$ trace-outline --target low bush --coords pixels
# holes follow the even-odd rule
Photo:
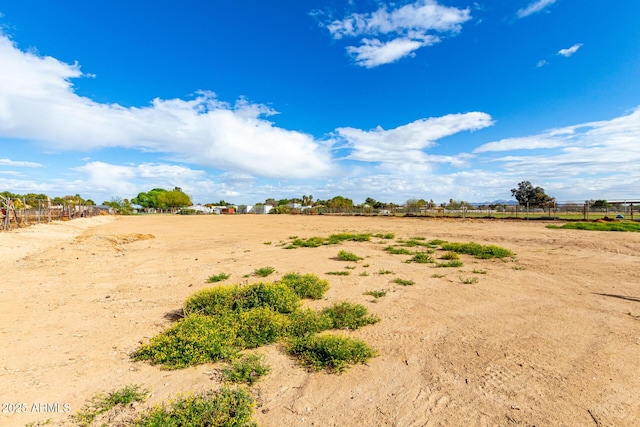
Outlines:
[[[236,340],[238,328],[236,316],[207,316],[196,314],[183,318],[166,331],[152,338],[149,343],[141,346],[134,355],[134,360],[147,360],[153,364],[158,364],[168,369],[177,369],[202,363],[219,361],[233,356],[237,353]]]
[[[314,310],[308,309],[303,309],[293,313],[289,317],[290,321],[287,332],[288,336],[293,337],[305,337],[329,329],[333,328],[333,322],[330,317]]]
[[[332,271],[324,273],[328,275],[341,276],[346,276],[350,275],[350,271]]]
[[[411,280],[408,280],[397,278],[393,280],[393,284],[394,283],[404,286],[410,286],[415,284],[415,282]]]
[[[209,276],[207,280],[208,283],[214,283],[228,279],[230,276],[229,274],[225,273],[219,273],[221,274]]]
[[[366,295],[372,296],[377,299],[386,295],[386,290],[371,290],[373,291],[368,291],[363,294]]]
[[[86,405],[71,417],[81,426],[90,426],[96,417],[118,406],[125,407],[135,402],[141,402],[145,401],[148,395],[149,391],[141,388],[139,385],[130,385],[105,395],[101,393],[93,397],[90,403]]]
[[[445,242],[440,245],[443,250],[466,254],[476,256],[474,257],[482,259],[497,258],[513,257],[513,252],[495,245],[489,245],[485,246],[474,242],[462,243]]]
[[[299,298],[318,299],[322,298],[330,286],[328,281],[320,278],[313,274],[309,274],[301,275],[297,273],[289,273],[284,275],[280,282],[283,283],[292,289]]]
[[[363,259],[363,258],[358,256],[353,253],[342,250],[338,252],[338,259],[342,261],[347,261],[356,262]]]
[[[157,406],[134,422],[133,427],[178,427],[187,426],[210,427],[248,427],[257,425],[252,419],[255,402],[249,392],[242,388],[224,387],[215,393],[211,392],[203,395],[187,395],[172,401],[167,405]]]
[[[376,323],[380,321],[380,318],[374,315],[369,315],[367,308],[359,304],[355,304],[347,302],[342,302],[326,308],[322,311],[322,315],[331,320],[331,329],[350,329],[354,330],[367,325]]]
[[[280,282],[273,283],[255,283],[245,287],[241,288],[242,292],[242,309],[247,310],[252,308],[265,307],[269,307],[280,313],[290,313],[298,309],[300,303],[298,295],[287,284]]]
[[[241,307],[243,297],[241,288],[237,285],[231,286],[218,286],[199,291],[187,298],[184,304],[184,311],[186,315],[194,314],[217,315],[236,310]]]
[[[425,252],[417,252],[412,258],[407,261],[409,263],[413,262],[418,263],[434,263],[435,261],[433,257],[427,253]]]
[[[325,334],[323,335],[315,335],[305,338],[291,339],[287,346],[287,351],[300,360],[302,364],[316,370],[326,369],[330,371],[341,372],[347,369],[350,365],[358,363],[364,363],[377,354],[366,342],[349,337],[336,335]]]
[[[258,307],[240,313],[237,326],[237,338],[236,345],[240,348],[254,348],[274,342],[285,334],[290,322],[288,316],[275,311],[269,307]]]
[[[266,363],[263,355],[255,354],[250,355],[245,355],[231,361],[229,365],[222,369],[221,373],[224,381],[235,383],[243,383],[248,385],[252,385],[262,377],[270,372],[270,368]]]
[[[456,252],[451,251],[447,251],[439,257],[440,259],[451,260],[459,260],[460,258],[459,254]]]
[[[270,266],[268,266],[264,267],[258,268],[254,270],[254,274],[261,277],[266,277],[275,272],[275,268],[274,268]]]
[[[409,255],[413,254],[413,252],[405,248],[399,248],[392,246],[387,246],[384,250],[389,253],[392,254],[398,254]]]
[[[462,267],[463,265],[462,261],[456,260],[452,260],[450,261],[436,264],[436,267],[441,268],[451,268]]]

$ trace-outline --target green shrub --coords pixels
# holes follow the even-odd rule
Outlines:
[[[313,274],[309,274],[301,275],[297,273],[289,273],[282,277],[280,282],[283,283],[292,289],[299,298],[318,299],[322,298],[330,286],[328,281],[320,278]]]
[[[392,233],[378,233],[374,235],[374,237],[390,240],[388,239],[392,239],[396,236]]]
[[[413,252],[405,248],[397,248],[393,246],[387,246],[384,250],[391,254],[396,254],[411,255]]]
[[[268,267],[264,267],[258,268],[254,270],[254,274],[261,277],[266,277],[276,271],[273,267],[267,266]]]
[[[342,276],[346,276],[350,275],[350,271],[332,271],[324,273],[328,275]]]
[[[305,338],[292,339],[288,344],[287,349],[290,354],[296,357],[305,365],[315,370],[325,369],[331,371],[340,372],[345,370],[350,366],[357,363],[364,363],[377,354],[366,342],[348,337],[342,336],[325,334],[327,335],[315,335]]]
[[[228,279],[230,276],[229,274],[225,273],[221,273],[217,275],[213,275],[209,277],[208,276],[207,282],[210,283],[215,283],[224,280]]]
[[[331,320],[331,329],[352,329],[354,330],[367,325],[376,323],[380,321],[380,318],[374,315],[369,315],[367,308],[359,304],[355,304],[347,302],[342,302],[326,308],[322,311],[322,315]]]
[[[299,298],[293,290],[284,283],[278,282],[274,283],[255,283],[242,288],[242,308],[246,310],[248,309],[262,307],[270,307],[274,310],[280,313],[290,313],[298,309],[299,305]]]
[[[326,239],[319,237],[311,237],[307,239],[303,239],[297,238],[292,241],[291,245],[295,247],[309,247],[313,248],[321,246],[326,244]]]
[[[333,323],[331,318],[319,312],[309,309],[303,309],[289,315],[290,323],[287,332],[288,336],[293,337],[305,337],[329,329],[333,328]]]
[[[255,403],[249,392],[242,388],[224,387],[217,392],[200,395],[189,395],[177,399],[164,406],[156,407],[134,422],[133,427],[248,427],[257,425],[252,419]]]
[[[466,243],[461,243],[445,242],[440,245],[443,250],[472,255],[479,259],[502,258],[513,256],[513,252],[495,245],[490,245],[484,246],[480,244],[472,242]]]
[[[334,234],[330,235],[328,239],[327,238],[329,244],[336,244],[345,241],[355,241],[357,242],[370,241],[372,235],[364,233],[362,234],[344,233]]]
[[[366,295],[372,296],[377,299],[378,298],[385,296],[387,292],[386,290],[371,290],[373,291],[368,291],[363,294]]]
[[[131,385],[110,393],[106,395],[102,394],[98,394],[92,398],[91,402],[78,411],[72,418],[82,426],[89,426],[97,416],[106,412],[117,406],[125,407],[134,402],[142,402],[146,400],[149,390],[141,389],[139,385]]]
[[[459,260],[460,258],[459,254],[456,252],[450,251],[448,251],[446,252],[440,256],[440,259],[453,260]]]
[[[381,269],[376,273],[380,275],[395,274],[393,271],[384,269]]]
[[[410,286],[415,284],[415,282],[411,280],[408,280],[397,278],[393,280],[394,283],[399,284],[403,286]]]
[[[258,307],[243,312],[239,314],[239,320],[237,328],[237,346],[241,348],[253,348],[272,343],[284,335],[290,321],[286,315],[279,313],[268,307]]]
[[[342,261],[347,261],[356,262],[363,259],[363,258],[358,256],[353,253],[342,250],[338,252],[338,259]]]
[[[425,263],[433,263],[435,262],[434,258],[427,253],[425,252],[418,252],[410,259],[406,262]]]
[[[147,360],[154,364],[159,364],[168,369],[178,369],[197,364],[221,360],[235,355],[237,349],[235,345],[238,327],[236,317],[231,315],[223,316],[190,315],[178,321],[168,330],[152,338],[148,344],[142,345],[134,355],[135,360]]]
[[[457,260],[453,260],[446,262],[442,263],[438,263],[437,262],[436,267],[441,268],[449,268],[462,267],[463,265],[463,263],[461,261]]]
[[[640,232],[640,224],[633,222],[569,222],[560,227],[553,225],[548,225],[547,228],[554,229],[560,229],[558,228],[567,229],[585,230],[596,231],[608,231],[631,232]]]
[[[255,354],[242,356],[232,361],[229,366],[222,369],[222,376],[224,381],[235,383],[243,383],[248,385],[252,385],[262,377],[270,372],[270,368],[266,363],[263,355]]]
[[[188,297],[184,304],[184,311],[187,315],[194,314],[217,315],[230,311],[236,310],[241,307],[243,297],[241,288],[237,285],[231,286],[218,286],[211,288],[201,290]]]

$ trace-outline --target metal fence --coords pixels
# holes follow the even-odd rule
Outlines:
[[[54,221],[62,221],[71,220],[77,218],[90,217],[112,213],[108,207],[89,205],[71,204],[53,205],[46,200],[11,199],[0,196],[0,230],[5,231],[14,229],[27,227],[34,224],[47,223]]]

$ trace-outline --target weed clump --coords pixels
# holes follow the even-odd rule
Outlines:
[[[309,274],[301,275],[297,273],[288,273],[279,281],[290,287],[299,298],[305,298],[317,300],[323,297],[325,293],[329,288],[329,282],[313,274]]]
[[[412,258],[407,261],[409,263],[413,262],[418,263],[433,263],[435,262],[434,258],[427,253],[425,252],[417,252]]]
[[[141,389],[139,385],[130,385],[112,392],[106,395],[102,394],[98,394],[94,396],[90,403],[86,405],[75,414],[74,413],[73,418],[81,426],[88,426],[100,415],[109,411],[118,406],[125,407],[135,402],[142,402],[146,400],[149,391],[145,389]]]
[[[347,302],[342,302],[326,308],[322,311],[322,315],[327,317],[331,322],[331,329],[349,329],[354,330],[367,325],[376,323],[380,321],[380,318],[374,315],[369,315],[367,308],[359,304],[355,304]]]
[[[223,368],[221,373],[224,381],[252,385],[262,377],[270,372],[270,367],[265,363],[263,355],[255,354],[240,357],[231,361],[228,367]]]
[[[248,427],[257,425],[252,419],[255,402],[249,392],[242,388],[224,387],[218,391],[200,395],[187,395],[172,401],[167,405],[159,406],[148,412],[134,422],[133,427],[184,426],[215,427],[225,427],[229,426]]]
[[[270,266],[268,266],[264,267],[258,268],[254,270],[254,274],[261,277],[266,277],[275,272],[274,268]]]
[[[229,274],[225,273],[219,273],[221,274],[209,276],[207,279],[207,282],[210,283],[214,283],[228,279],[230,276]]]
[[[384,250],[389,253],[392,254],[396,254],[411,255],[413,252],[405,248],[399,248],[389,245],[391,246],[387,246]]]
[[[305,338],[292,339],[287,346],[287,351],[298,358],[304,365],[314,370],[326,369],[330,371],[341,372],[347,369],[350,365],[358,363],[364,363],[377,354],[366,342],[349,337],[337,335],[323,334],[325,335],[315,335]]]
[[[358,256],[353,253],[342,250],[338,252],[338,259],[342,261],[347,261],[356,262],[363,259],[363,258]]]
[[[411,286],[415,284],[415,281],[397,278],[393,280],[393,284],[394,283],[404,286]]]
[[[487,245],[485,246],[474,242],[462,243],[445,242],[441,244],[441,248],[446,251],[451,251],[453,252],[471,255],[479,259],[500,258],[510,257],[513,256],[513,252],[495,245]]]

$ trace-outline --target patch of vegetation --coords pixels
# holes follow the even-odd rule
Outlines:
[[[268,266],[264,267],[258,268],[254,270],[254,274],[261,277],[266,277],[275,272],[275,268],[274,268],[270,266]]]
[[[267,241],[262,243],[265,245],[270,245],[273,243],[271,241]]]
[[[548,225],[547,228],[554,229],[571,229],[578,230],[601,231],[637,232],[640,232],[640,223],[634,222],[601,222],[570,222],[563,225],[562,226]]]
[[[372,296],[377,299],[378,298],[385,296],[387,292],[386,290],[371,290],[373,291],[368,291],[363,294],[366,295]]]
[[[301,275],[297,273],[289,273],[284,275],[280,282],[283,283],[292,289],[298,297],[303,298],[313,299],[317,300],[323,297],[325,293],[329,288],[329,282],[313,274],[309,274]]]
[[[346,276],[350,275],[350,271],[332,271],[324,273],[328,275],[342,276]]]
[[[356,269],[356,266],[353,266],[350,265],[343,267],[348,270],[352,270]]]
[[[475,274],[487,274],[487,270],[483,270],[475,269],[472,272]]]
[[[380,269],[377,273],[377,274],[381,275],[396,274],[393,271],[384,269]]]
[[[227,279],[231,276],[229,274],[225,273],[219,273],[221,274],[209,276],[207,280],[208,283],[214,283],[222,281]]]
[[[406,247],[416,247],[418,246],[433,247],[430,243],[425,241],[425,239],[421,239],[411,238],[413,239],[406,240],[400,239],[396,241],[399,244]]]
[[[330,371],[341,372],[347,369],[350,365],[358,363],[364,363],[377,354],[366,342],[345,336],[325,334],[323,335],[315,335],[305,338],[292,339],[287,346],[287,351],[298,358],[304,365],[309,367],[314,370],[318,370],[325,369]]]
[[[441,246],[442,244],[447,243],[446,241],[438,239],[434,239],[429,242],[429,245],[433,247]]]
[[[149,343],[141,346],[134,354],[134,360],[146,360],[155,365],[161,365],[167,369],[179,369],[198,364],[217,361],[234,357],[238,352],[237,339],[238,325],[236,316],[209,316],[194,314],[179,320],[168,330],[152,338]]]
[[[415,282],[411,280],[408,280],[397,278],[393,280],[393,284],[394,283],[404,286],[410,286],[415,284]]]
[[[439,257],[440,259],[451,260],[459,260],[460,258],[459,254],[456,252],[451,251],[447,251]]]
[[[443,274],[442,274],[434,274],[430,277],[435,278],[443,278],[447,276]]]
[[[299,299],[294,290],[285,283],[279,282],[273,283],[255,283],[245,287],[241,288],[241,308],[245,310],[253,308],[264,307],[268,307],[280,313],[290,313],[296,311],[300,304]]]
[[[290,321],[288,332],[288,336],[293,337],[305,337],[333,328],[333,322],[331,318],[321,312],[319,312],[309,309],[303,309],[289,315]]]
[[[255,348],[272,343],[285,335],[290,322],[289,316],[275,311],[269,307],[260,307],[240,312],[238,316],[238,320],[236,328],[236,336],[235,345],[240,348]]]
[[[478,283],[479,279],[476,277],[466,278],[460,277],[460,279],[461,283],[466,284],[474,284]]]
[[[325,245],[334,245],[346,241],[355,241],[357,242],[370,241],[372,235],[365,233],[361,234],[345,233],[340,233],[336,234],[333,234],[328,237],[320,237],[316,236],[308,238],[293,238],[292,242],[285,248],[292,249],[300,247],[308,247],[313,248]]]
[[[387,246],[384,250],[389,253],[392,254],[410,255],[414,253],[413,252],[405,248],[399,248],[392,246]]]
[[[112,409],[117,406],[125,407],[134,402],[143,402],[148,397],[149,390],[141,389],[139,385],[131,385],[107,394],[99,394],[93,397],[90,403],[86,405],[73,416],[74,421],[78,422],[80,426],[88,426],[100,415]]]
[[[443,250],[471,255],[480,259],[498,258],[513,257],[513,252],[495,245],[482,245],[474,242],[462,243],[445,242],[440,245]]]
[[[369,273],[367,271],[363,271],[358,275],[361,276],[369,276]]]
[[[338,254],[338,259],[342,261],[345,261],[356,262],[363,259],[364,258],[360,257],[353,253],[347,251],[341,250]]]
[[[451,268],[462,267],[463,265],[462,261],[456,260],[452,260],[450,261],[436,264],[436,267],[443,268]]]
[[[378,233],[373,235],[373,237],[375,237],[389,240],[395,238],[395,235],[392,233]]]
[[[210,427],[256,427],[257,425],[252,419],[255,403],[254,399],[246,389],[240,388],[224,387],[216,392],[212,392],[202,395],[187,395],[170,402],[168,405],[158,406],[134,422],[133,427],[172,427],[187,426]]]
[[[418,263],[435,263],[435,261],[433,257],[427,253],[425,252],[417,252],[412,258],[407,261],[409,263],[413,262]]]
[[[235,383],[241,383],[249,385],[252,385],[262,377],[270,372],[270,368],[266,363],[263,355],[255,354],[251,354],[232,360],[228,367],[223,368],[221,373],[224,381]]]
[[[517,266],[513,266],[512,269],[515,270],[525,270],[525,267],[523,266],[515,265]]]
[[[355,304],[347,302],[342,302],[334,305],[323,310],[321,314],[331,320],[331,329],[350,329],[354,330],[367,325],[374,324],[380,321],[380,318],[374,315],[369,314],[368,309],[360,304]]]

